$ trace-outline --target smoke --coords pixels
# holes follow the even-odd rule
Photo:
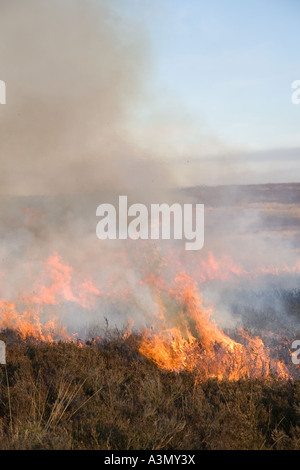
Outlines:
[[[122,252],[129,248],[117,243],[100,243],[96,236],[96,207],[102,202],[111,202],[119,194],[132,194],[145,200],[167,191],[169,175],[164,166],[153,158],[151,147],[140,146],[134,132],[135,112],[145,103],[147,78],[151,71],[151,51],[142,25],[120,16],[117,12],[118,0],[81,1],[77,0],[14,0],[0,0],[0,53],[1,75],[7,86],[7,104],[0,107],[0,162],[1,166],[0,187],[1,201],[0,298],[18,301],[28,294],[32,296],[39,290],[38,280],[44,276],[45,285],[49,287],[59,274],[69,273],[67,265],[71,266],[72,288],[63,282],[56,301],[68,303],[62,294],[67,289],[75,291],[86,280],[92,279],[102,289],[108,279],[114,278],[114,288],[121,291],[127,282],[135,286],[138,281],[136,270],[131,263],[121,266]],[[86,324],[87,311],[71,302],[71,326]],[[47,261],[56,252],[61,258],[53,272],[47,270]],[[92,316],[103,318],[104,313],[97,310]],[[68,307],[60,308],[61,319]],[[135,253],[135,247],[130,247],[130,253]]]
[[[142,105],[145,93],[144,85],[151,70],[151,53],[142,26],[128,19],[121,18],[116,12],[117,1],[113,0],[88,1],[72,0],[29,0],[25,2],[21,0],[0,0],[0,59],[2,78],[7,83],[7,105],[1,107],[0,122],[1,194],[22,195],[40,194],[82,193],[112,189],[152,186],[167,181],[163,169],[149,160],[150,154],[138,148],[131,125],[135,109]]]
[[[92,280],[97,290],[106,295],[104,304],[102,295],[92,311],[72,302],[60,310],[60,316],[73,330],[107,315],[120,324],[124,318],[133,318],[140,324],[151,319],[151,315],[156,307],[152,290],[140,282],[150,275],[162,276],[162,280],[174,278],[179,270],[185,270],[198,281],[203,273],[196,270],[212,250],[220,261],[224,253],[247,270],[254,272],[258,264],[293,265],[293,241],[287,240],[284,233],[275,232],[266,219],[275,209],[267,206],[269,191],[264,187],[260,196],[254,187],[244,194],[235,189],[199,188],[175,193],[176,201],[205,203],[205,249],[198,253],[187,253],[175,246],[158,242],[100,241],[96,238],[96,207],[103,202],[114,202],[117,194],[131,195],[132,202],[167,202],[175,196],[167,190],[177,181],[188,183],[192,174],[194,181],[226,181],[234,175],[241,175],[246,165],[236,166],[236,154],[215,139],[200,133],[200,140],[195,139],[199,129],[194,127],[188,147],[182,147],[190,128],[192,116],[175,107],[159,118],[154,113],[152,127],[144,132],[142,125],[136,133],[137,117],[143,106],[148,106],[147,86],[152,66],[151,50],[142,25],[117,15],[118,0],[85,1],[75,0],[0,0],[0,53],[1,75],[7,86],[7,104],[0,107],[0,192],[1,196],[0,297],[10,300],[24,299],[24,293],[37,297],[40,277],[44,278],[47,287],[54,281],[44,265],[56,252],[61,258],[54,273],[54,280],[61,271],[72,277],[74,296],[86,280]],[[224,319],[230,314],[231,303],[236,299],[235,290],[224,307],[224,292],[230,292],[228,285],[207,287],[203,283],[199,286],[216,304]],[[275,213],[275,222],[286,228],[285,214],[296,209],[287,205]],[[67,280],[60,284],[57,301],[65,301],[62,293],[72,289]],[[174,152],[174,166],[167,165],[164,156]],[[221,278],[226,267],[222,261],[218,269]],[[277,243],[275,260],[270,238]],[[121,302],[107,301],[110,292]],[[198,159],[199,155],[213,154],[214,158]],[[209,282],[215,269],[210,267]]]

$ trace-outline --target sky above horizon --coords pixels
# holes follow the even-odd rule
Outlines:
[[[300,79],[300,62],[298,57],[300,0],[88,0],[53,0],[46,2],[39,0],[0,0],[0,79],[6,82],[7,103],[0,106],[0,140],[1,194],[47,194],[97,191],[103,189],[134,187],[145,193],[145,185],[155,193],[156,188],[201,185],[300,182],[300,104],[292,104],[292,83]]]
[[[153,120],[159,128],[157,116],[161,115],[164,125],[169,118],[169,128],[174,126],[173,142],[186,151],[186,155],[190,162],[213,156],[218,158],[222,155],[234,154],[239,160],[235,165],[243,182],[267,181],[298,181],[300,174],[300,150],[300,106],[292,103],[292,82],[300,79],[299,61],[297,47],[300,41],[300,2],[293,0],[248,0],[241,2],[237,0],[214,0],[210,1],[196,0],[128,0],[117,7],[121,14],[141,21],[148,37],[151,51],[151,70],[148,86],[161,106],[171,112],[157,112]],[[145,121],[149,127],[149,114]]]

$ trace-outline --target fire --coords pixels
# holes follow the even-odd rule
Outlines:
[[[72,281],[73,269],[62,261],[59,255],[55,253],[46,260],[44,268],[38,279],[33,283],[33,289],[31,293],[20,293],[17,302],[10,302],[4,299],[0,299],[0,329],[13,329],[24,339],[28,338],[40,341],[52,342],[59,339],[66,340],[73,338],[69,335],[65,326],[61,324],[59,317],[59,310],[62,303],[66,301],[85,308],[89,308],[92,304],[92,298],[96,295],[100,295],[100,291],[93,284],[91,280],[85,280],[73,286]]]
[[[85,308],[89,305],[88,298],[89,294],[94,294],[99,295],[100,291],[93,284],[90,280],[84,280],[78,287],[75,295],[72,285],[72,278],[73,268],[63,263],[59,255],[55,253],[47,259],[44,272],[42,274],[42,279],[39,279],[35,286],[34,291],[36,293],[30,296],[23,296],[23,300],[31,304],[31,303],[40,305],[47,304],[54,305],[58,303],[59,298],[68,301],[77,303]],[[49,285],[44,284],[49,279],[50,281]]]
[[[144,327],[139,351],[161,369],[179,372],[185,370],[195,372],[200,381],[214,376],[219,379],[237,380],[245,378],[260,378],[267,379],[273,375],[287,380],[290,376],[285,364],[272,358],[268,349],[259,337],[251,337],[241,328],[234,340],[220,329],[213,318],[213,307],[204,303],[199,290],[202,283],[217,279],[228,282],[239,277],[253,277],[267,273],[277,274],[281,272],[298,272],[300,264],[296,263],[292,268],[284,267],[280,269],[261,268],[251,272],[236,263],[228,256],[223,256],[218,261],[212,252],[197,267],[197,273],[192,266],[190,276],[184,271],[178,259],[172,276],[164,276],[164,269],[169,268],[164,259],[159,268],[145,275],[141,272],[136,285],[117,284],[113,274],[104,282],[100,289],[92,279],[83,278],[55,252],[46,261],[39,276],[33,280],[31,292],[20,292],[15,302],[0,298],[0,329],[13,329],[24,339],[52,342],[57,340],[76,341],[79,346],[83,346],[76,331],[70,331],[70,326],[63,323],[60,313],[64,303],[70,304],[70,310],[81,307],[83,315],[87,315],[93,308],[105,305],[124,305],[127,301],[127,311],[133,308],[135,289],[145,288],[151,297],[151,328]],[[131,324],[124,335],[124,341],[136,327],[133,314]]]
[[[282,362],[276,362],[272,361],[267,350],[260,338],[251,338],[243,330],[239,331],[244,344],[234,341],[221,330],[211,318],[212,313],[211,309],[205,307],[201,298],[197,291],[195,281],[183,274],[175,279],[176,287],[168,292],[168,299],[174,299],[173,311],[170,316],[170,305],[162,304],[157,320],[156,326],[152,329],[145,330],[140,352],[150,359],[162,369],[177,371],[189,370],[195,372],[200,380],[215,377],[222,379],[236,380],[244,378],[261,378],[266,379],[273,374],[283,379],[289,379],[289,374],[287,368]]]
[[[56,339],[63,339],[68,340],[69,336],[66,331],[66,328],[59,324],[56,317],[42,324],[40,316],[41,312],[39,308],[28,307],[30,308],[21,312],[18,311],[15,303],[1,300],[0,302],[1,320],[1,329],[13,329],[24,339],[28,338],[35,339],[39,341],[52,342]]]
[[[300,274],[300,260],[296,260],[292,266],[285,265],[279,266],[274,265],[266,266],[262,266],[252,269],[248,269],[236,262],[227,254],[223,254],[217,258],[213,252],[209,252],[206,258],[199,260],[192,268],[192,275],[199,283],[203,283],[216,280],[230,282],[234,282],[240,279],[255,279],[267,275],[278,276],[282,274]]]

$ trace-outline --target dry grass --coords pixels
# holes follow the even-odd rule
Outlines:
[[[10,422],[7,388],[4,369],[0,369],[0,449],[7,449],[187,449],[300,449],[300,380],[286,383],[274,380],[269,382],[249,381],[232,382],[212,380],[197,385],[192,373],[177,374],[161,371],[139,354],[138,349],[140,339],[137,334],[123,340],[121,335],[112,334],[107,341],[81,348],[69,343],[44,344],[22,343],[10,332],[4,332],[0,335],[8,344],[8,370],[12,416],[11,429]]]

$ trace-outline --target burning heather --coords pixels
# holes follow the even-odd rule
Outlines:
[[[258,187],[243,203],[243,211],[235,201],[235,215],[229,222],[226,217],[228,209],[219,200],[213,201],[199,189],[199,195],[206,203],[206,236],[208,248],[187,253],[179,240],[97,240],[95,233],[96,220],[88,217],[82,223],[79,214],[91,207],[97,207],[90,198],[72,206],[67,199],[48,200],[32,198],[24,208],[22,197],[9,202],[10,211],[3,207],[7,222],[2,228],[2,236],[7,238],[7,247],[3,249],[0,292],[0,329],[14,331],[23,342],[52,343],[63,341],[81,347],[90,344],[101,344],[105,339],[105,318],[111,329],[123,330],[124,340],[134,335],[139,338],[138,352],[163,371],[192,372],[199,383],[214,377],[220,380],[259,379],[268,380],[274,377],[283,380],[298,378],[298,372],[291,359],[291,346],[298,334],[300,299],[299,291],[300,267],[300,255],[297,249],[297,230],[292,230],[286,221],[295,226],[288,203],[275,220],[275,225],[279,230],[274,230],[274,220],[269,221],[270,211],[266,197],[256,206],[255,198],[260,196]],[[276,239],[277,257],[268,243],[271,236]],[[195,200],[195,189],[187,191],[184,200]],[[285,231],[282,230],[281,217],[285,220]],[[278,188],[274,188],[272,198],[276,197]],[[66,219],[66,206],[71,215]],[[60,229],[63,220],[64,234]],[[217,196],[220,189],[214,188]]]
[[[202,449],[215,448],[258,449],[299,448],[300,352],[300,223],[299,132],[296,124],[297,106],[290,101],[299,68],[291,51],[297,41],[296,2],[276,2],[281,5],[258,8],[251,2],[225,2],[211,6],[211,2],[111,0],[0,0],[0,207],[0,449],[63,449]]]
[[[199,381],[214,377],[234,381],[243,378],[292,378],[290,345],[297,332],[299,304],[297,295],[300,275],[299,184],[244,186],[193,187],[182,189],[185,180],[182,161],[186,161],[186,150],[178,154],[177,143],[166,142],[161,137],[169,132],[165,127],[157,133],[143,131],[143,111],[150,101],[144,83],[148,81],[151,52],[144,30],[133,18],[124,20],[118,8],[123,2],[68,2],[53,0],[42,7],[39,0],[19,1],[6,2],[0,17],[0,40],[8,46],[0,51],[1,64],[10,93],[2,115],[0,147],[1,162],[0,235],[0,330],[14,330],[21,340],[52,343],[60,340],[80,346],[94,338],[101,342],[106,317],[111,328],[126,329],[125,337],[140,334],[139,352],[164,371],[194,371]],[[113,218],[111,241],[106,239],[105,225],[96,218],[97,208],[103,216],[108,206],[114,209],[120,201],[126,201],[126,213],[121,213],[135,238],[141,218],[131,219],[138,207],[144,210],[144,228],[148,226],[147,209],[162,204],[167,208],[174,204],[179,210],[172,239],[123,240],[123,235],[115,240],[117,218]],[[205,216],[195,233],[198,237],[190,252],[177,234],[183,232],[190,248],[194,231],[193,217],[187,225],[186,212],[192,216],[192,207],[201,208],[203,203]],[[214,180],[213,172],[220,169],[219,159],[208,169],[206,150],[201,173]],[[235,155],[222,160],[222,167],[233,171]],[[166,152],[171,154],[176,166],[165,164],[159,156]],[[179,129],[172,108],[170,128]],[[170,227],[165,225],[160,228],[167,233]]]
[[[1,299],[0,329],[13,329],[23,341],[50,342],[60,340],[72,342],[80,346],[90,339],[87,332],[95,327],[97,319],[100,323],[104,312],[108,315],[118,310],[128,312],[125,337],[138,332],[141,336],[139,351],[161,369],[177,372],[190,371],[195,373],[198,381],[202,381],[211,378],[234,380],[249,378],[267,379],[274,376],[284,380],[291,378],[289,352],[278,357],[278,352],[282,346],[279,342],[271,347],[266,346],[260,336],[251,334],[243,327],[236,327],[226,334],[215,320],[215,307],[202,299],[201,289],[205,290],[210,284],[217,281],[225,284],[227,289],[230,284],[235,286],[245,278],[249,281],[270,274],[275,277],[280,275],[281,269],[273,267],[256,269],[251,272],[234,263],[228,256],[224,256],[218,261],[212,252],[200,262],[192,277],[186,273],[178,260],[174,262],[176,254],[175,250],[171,253],[172,265],[160,257],[156,272],[144,273],[140,270],[139,276],[132,285],[125,283],[122,288],[118,287],[117,279],[113,276],[100,286],[92,279],[83,278],[56,253],[51,255],[45,262],[41,271],[32,282],[32,292],[20,292],[17,300],[13,302],[9,299]],[[297,263],[289,269],[286,265],[282,269],[283,273],[295,274],[299,271]],[[114,260],[121,264],[128,262],[123,252]],[[143,309],[143,314],[135,318],[134,311],[139,308]],[[139,307],[138,294],[143,300],[143,307]],[[102,337],[98,335],[97,341],[101,342]],[[149,301],[146,312],[147,296]],[[159,249],[155,254],[159,257]]]
[[[245,331],[239,330],[241,342],[234,341],[219,328],[211,318],[211,311],[203,305],[202,299],[197,292],[195,282],[183,274],[175,279],[175,286],[170,290],[165,292],[165,296],[160,291],[160,310],[157,315],[156,321],[157,327],[146,332],[141,345],[140,351],[155,362],[161,368],[176,371],[188,370],[196,373],[200,381],[213,377],[221,379],[237,380],[243,378],[268,378],[272,373],[283,379],[289,378],[288,368],[281,362],[272,360],[261,339],[257,337],[250,338]],[[168,319],[168,309],[175,310],[174,319]],[[161,300],[165,297],[166,301]]]

